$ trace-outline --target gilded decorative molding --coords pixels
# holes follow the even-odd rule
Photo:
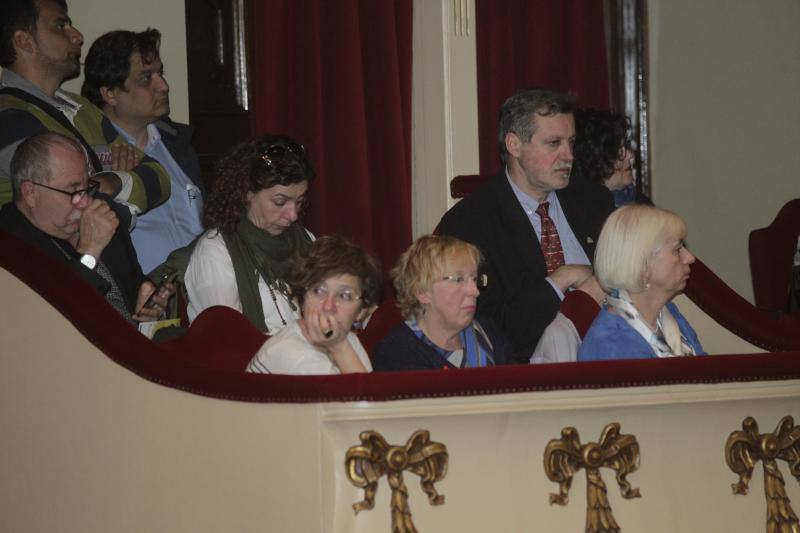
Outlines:
[[[405,446],[390,446],[381,435],[374,431],[364,431],[358,436],[362,444],[350,447],[345,455],[345,466],[348,479],[356,486],[364,489],[364,500],[353,504],[354,513],[373,508],[379,479],[386,474],[392,491],[390,503],[392,522],[392,532],[401,533],[416,533],[408,503],[408,491],[403,479],[403,471],[408,470],[419,476],[422,490],[427,494],[431,505],[442,505],[446,497],[438,494],[433,484],[446,476],[448,461],[448,454],[446,445],[431,441],[428,430],[418,430],[408,440]]]
[[[786,493],[784,480],[779,470],[777,460],[785,460],[789,465],[790,472],[800,483],[800,426],[795,426],[792,416],[786,416],[781,419],[773,433],[759,434],[757,422],[751,417],[747,417],[742,423],[742,430],[732,432],[728,438],[725,448],[725,459],[732,471],[740,476],[738,483],[732,484],[734,494],[747,495],[749,482],[756,463],[761,460],[763,465],[765,494],[767,505],[766,530],[769,533],[800,533],[800,524],[796,515],[793,511]]]
[[[607,490],[600,473],[600,467],[611,468],[616,471],[616,479],[623,497],[629,499],[641,496],[638,488],[634,489],[626,479],[626,475],[638,469],[640,457],[638,441],[635,436],[620,434],[620,424],[615,422],[605,426],[598,442],[581,445],[578,431],[573,427],[562,428],[561,439],[554,439],[549,442],[544,453],[544,469],[549,479],[559,484],[559,494],[550,493],[550,504],[567,505],[569,492],[574,474],[582,468],[586,469],[587,489],[586,532],[597,533],[619,532],[620,528],[613,516],[607,497]]]

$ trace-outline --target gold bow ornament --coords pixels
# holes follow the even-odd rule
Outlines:
[[[800,483],[800,426],[795,426],[791,416],[786,416],[781,419],[773,433],[760,434],[757,422],[751,417],[747,417],[742,423],[742,430],[732,432],[728,438],[725,448],[725,459],[732,471],[739,475],[739,482],[732,485],[734,494],[747,495],[749,482],[756,463],[760,459],[763,465],[765,494],[767,505],[766,530],[769,533],[800,533],[800,527],[797,516],[791,508],[790,501],[786,493],[784,480],[778,467],[777,459],[785,461],[789,464],[790,472]]]
[[[358,436],[362,444],[350,447],[346,453],[345,464],[347,476],[353,485],[364,489],[364,500],[353,504],[354,513],[373,508],[379,479],[386,474],[392,491],[390,503],[392,522],[392,532],[401,533],[416,533],[408,503],[408,492],[403,479],[403,471],[408,470],[419,476],[422,490],[427,494],[431,505],[440,505],[444,503],[444,496],[438,494],[433,485],[447,474],[448,454],[446,445],[431,441],[428,430],[418,430],[408,440],[405,446],[392,446],[376,431],[364,431]]]
[[[616,472],[616,477],[622,496],[628,499],[640,497],[639,489],[633,489],[625,476],[639,468],[639,446],[635,436],[620,434],[620,423],[610,423],[603,429],[599,442],[581,445],[578,431],[573,427],[566,427],[561,430],[562,439],[552,439],[546,447],[544,455],[544,468],[549,479],[559,484],[559,494],[550,494],[550,504],[566,505],[568,501],[568,494],[574,474],[582,468],[586,469],[587,491],[586,532],[597,533],[604,532],[619,532],[620,528],[614,518],[607,497],[607,490],[599,471],[600,467],[613,468]]]

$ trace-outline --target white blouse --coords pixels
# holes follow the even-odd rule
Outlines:
[[[248,365],[247,372],[258,373],[290,374],[301,375],[319,375],[340,374],[340,370],[329,356],[308,341],[303,334],[298,322],[294,321],[278,333],[265,342]],[[371,373],[372,367],[368,356],[355,333],[349,332],[347,338],[362,364]]]
[[[218,305],[228,306],[241,312],[242,306],[239,296],[233,264],[221,233],[216,230],[208,230],[198,241],[192,254],[185,276],[185,283],[189,301],[187,311],[190,323],[206,308]],[[273,335],[285,327],[282,318],[288,323],[299,318],[299,313],[291,308],[289,301],[280,291],[273,290],[274,298],[264,279],[259,276],[258,289],[269,334]]]

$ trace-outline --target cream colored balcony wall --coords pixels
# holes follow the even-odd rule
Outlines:
[[[653,532],[712,531],[747,533],[764,530],[765,505],[761,465],[756,468],[747,497],[732,495],[730,485],[737,479],[724,462],[723,450],[726,439],[748,415],[757,418],[762,433],[771,432],[782,416],[791,415],[800,422],[800,380],[542,392],[387,402],[330,403],[301,405],[233,402],[194,395],[149,382],[107,358],[50,305],[5,270],[0,270],[0,293],[13,304],[0,307],[0,483],[0,531],[121,532],[240,532],[355,533],[389,531],[388,484],[381,479],[374,509],[355,516],[350,506],[364,495],[345,478],[344,456],[363,430],[378,430],[392,444],[403,444],[415,430],[426,429],[449,449],[449,473],[436,487],[447,498],[444,506],[430,507],[413,473],[405,474],[413,516],[419,531],[510,532],[580,531],[585,517],[585,473],[577,473],[567,508],[548,505],[548,495],[558,489],[545,475],[541,461],[546,444],[569,425],[578,429],[582,443],[597,441],[605,424],[619,421],[623,433],[636,435],[641,449],[641,466],[628,480],[642,491],[642,499],[622,500],[611,470],[602,470],[615,516],[624,530]],[[800,488],[781,462],[787,495],[798,508]]]

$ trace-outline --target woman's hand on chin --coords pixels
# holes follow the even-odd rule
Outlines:
[[[353,373],[368,372],[367,368],[363,365],[347,338],[348,333],[352,324],[342,324],[333,317],[318,309],[308,309],[304,317],[300,319],[299,324],[304,335],[312,344],[326,352],[342,373]]]
[[[347,342],[347,334],[350,328],[346,328],[332,316],[319,309],[310,308],[306,310],[305,315],[299,322],[301,330],[309,342],[329,353],[337,346]]]

